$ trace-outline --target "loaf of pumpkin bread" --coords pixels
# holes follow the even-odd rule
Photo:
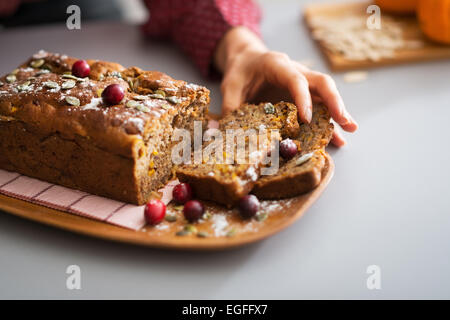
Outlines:
[[[93,60],[87,60],[91,70],[88,78],[78,78],[71,74],[72,66],[77,59],[62,55],[40,51],[19,67],[0,79],[0,168],[13,171],[53,183],[135,204],[143,204],[149,199],[151,192],[167,181],[172,169],[170,154],[172,133],[176,127],[192,130],[194,120],[204,121],[209,105],[209,92],[206,88],[173,79],[165,74],[154,71],[144,71],[136,67],[126,68],[116,63]],[[118,84],[126,91],[122,101],[115,105],[106,105],[101,97],[102,90],[110,84]]]

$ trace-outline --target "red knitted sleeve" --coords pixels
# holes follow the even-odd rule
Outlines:
[[[261,16],[261,12],[259,7],[253,0],[146,0],[144,1],[150,12],[150,17],[147,23],[142,26],[144,32],[149,36],[155,38],[167,38],[173,40],[183,51],[189,55],[204,75],[209,75],[211,71],[211,65],[215,49],[223,35],[231,28],[237,26],[245,26],[260,36],[259,24]]]

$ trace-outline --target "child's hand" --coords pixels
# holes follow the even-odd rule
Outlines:
[[[311,121],[312,101],[322,101],[328,108],[331,116],[345,131],[353,132],[358,128],[357,124],[346,110],[344,104],[333,80],[330,76],[311,70],[297,62],[292,60],[285,54],[268,50],[261,41],[250,31],[242,27],[230,29],[221,41],[217,49],[215,57],[215,64],[224,74],[221,88],[223,96],[222,108],[224,113],[237,109],[243,102],[254,99],[268,83],[281,89],[287,89],[298,109],[300,118],[303,122]],[[345,140],[336,127],[333,137],[331,142],[337,146],[345,145]]]

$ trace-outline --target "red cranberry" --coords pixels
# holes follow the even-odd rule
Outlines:
[[[192,199],[192,189],[189,184],[185,183],[180,183],[174,187],[172,194],[175,201],[180,204],[183,204]]]
[[[105,102],[110,105],[115,105],[120,103],[124,97],[124,89],[118,84],[111,84],[104,89],[102,93],[102,97],[104,101]]]
[[[251,195],[247,195],[240,199],[239,204],[239,208],[241,215],[245,218],[250,218],[256,215],[257,211],[259,210],[260,204],[258,198],[254,195],[249,194]]]
[[[148,224],[155,225],[159,223],[164,219],[166,211],[166,207],[164,203],[161,201],[156,199],[152,199],[146,204],[144,212],[144,216]]]
[[[286,139],[280,142],[279,151],[281,155],[284,159],[288,160],[292,158],[296,155],[298,151],[297,146],[291,139]]]
[[[187,202],[186,202],[184,206],[183,212],[186,219],[191,222],[194,222],[200,219],[203,215],[204,211],[204,207],[202,203],[196,200],[191,200]]]
[[[88,77],[90,73],[90,67],[86,61],[84,60],[79,60],[75,62],[72,67],[72,74],[77,77],[84,78],[84,77]]]

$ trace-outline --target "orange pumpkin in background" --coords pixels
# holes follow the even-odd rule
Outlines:
[[[391,13],[397,13],[402,14],[413,13],[415,12],[418,1],[419,0],[375,0],[375,4],[379,6],[382,11],[384,10],[385,11]],[[429,0],[432,1],[434,0]]]
[[[422,31],[424,32],[426,36],[435,41],[446,44],[450,44],[450,0],[419,0],[417,9],[417,13]]]

